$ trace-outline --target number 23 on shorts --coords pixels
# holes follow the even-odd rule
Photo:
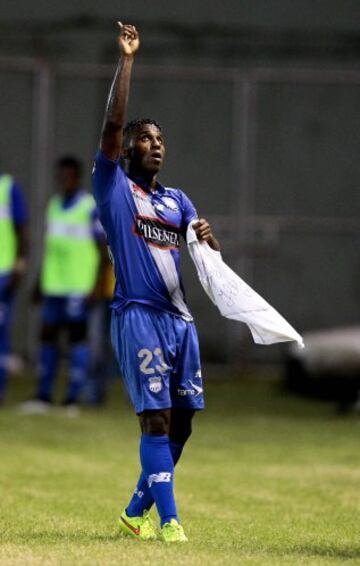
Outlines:
[[[152,351],[146,348],[143,348],[138,351],[138,358],[143,360],[140,364],[140,370],[146,375],[152,375],[157,372],[161,373],[165,373],[169,368],[164,360],[163,355],[161,348],[157,347]],[[155,367],[150,367],[153,361],[155,362]]]

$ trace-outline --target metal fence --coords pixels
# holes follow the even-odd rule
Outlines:
[[[358,251],[360,238],[360,163],[358,157],[360,146],[360,71],[319,70],[206,68],[156,66],[137,66],[132,87],[129,115],[151,115],[165,126],[168,150],[162,178],[169,186],[181,186],[191,197],[201,214],[210,218],[223,245],[225,259],[300,330],[355,323],[360,316],[360,260]],[[87,185],[96,148],[107,92],[115,67],[103,65],[61,63],[55,66],[41,60],[0,58],[0,114],[3,134],[0,141],[0,166],[18,177],[24,186],[30,202],[32,225],[31,246],[32,254],[29,284],[38,268],[41,254],[45,203],[53,190],[53,161],[63,153],[76,153],[87,165]],[[244,353],[241,344],[247,343],[246,332],[238,325],[221,319],[199,287],[189,262],[185,260],[185,274],[190,302],[197,318],[205,357],[220,361],[235,360]],[[23,289],[18,306],[15,331],[19,347],[32,351],[34,346],[34,312],[28,307],[27,290]],[[277,356],[276,350],[250,350],[252,356]]]

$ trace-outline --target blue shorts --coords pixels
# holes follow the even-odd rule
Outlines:
[[[59,325],[77,322],[86,322],[89,314],[89,308],[85,297],[71,296],[45,296],[42,309],[42,320],[44,324],[51,325]]]
[[[137,414],[145,410],[152,410],[175,407],[179,408],[199,410],[204,408],[203,387],[202,383],[199,344],[195,325],[171,314],[153,309],[137,304],[132,304],[120,313],[113,311],[111,325],[111,339],[127,391]]]

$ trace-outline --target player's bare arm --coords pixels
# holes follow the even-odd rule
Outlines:
[[[140,43],[139,39],[139,35],[135,27],[129,24],[124,25],[118,22],[120,29],[120,34],[118,39],[121,55],[110,90],[101,134],[100,147],[103,153],[109,158],[116,161],[120,155],[122,144],[124,122],[128,99],[131,74],[134,57],[139,48]]]
[[[212,232],[211,227],[208,221],[204,218],[200,218],[198,222],[193,225],[194,229],[199,241],[205,241],[209,244],[212,249],[216,251],[220,251],[220,245],[214,236]]]

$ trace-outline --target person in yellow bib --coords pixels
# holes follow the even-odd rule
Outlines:
[[[75,157],[67,156],[59,160],[57,167],[59,192],[49,200],[46,215],[46,227],[44,253],[41,272],[33,295],[36,300],[42,299],[42,318],[40,339],[39,370],[36,398],[23,404],[23,412],[38,413],[49,411],[53,398],[53,389],[59,356],[58,340],[61,329],[66,329],[70,347],[69,378],[66,396],[63,402],[64,407],[78,407],[86,383],[90,359],[90,354],[87,336],[89,312],[91,305],[99,298],[102,282],[102,272],[106,264],[107,252],[104,232],[99,221],[93,197],[81,187],[81,164]]]
[[[28,250],[27,237],[28,212],[22,189],[10,174],[1,174],[0,179],[0,404],[2,404],[5,394],[8,360],[10,352],[10,331],[14,298],[19,284],[27,266],[27,254]]]

